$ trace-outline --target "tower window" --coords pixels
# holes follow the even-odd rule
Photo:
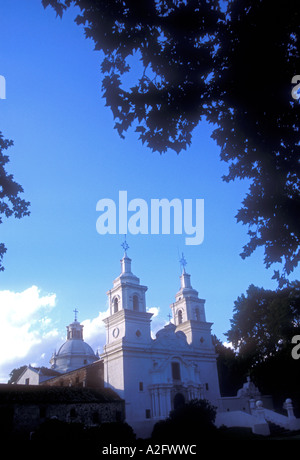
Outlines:
[[[146,409],[146,414],[145,412],[146,418],[146,419],[150,419],[151,417],[151,413],[150,409]]]
[[[172,362],[171,364],[172,370],[172,376],[173,380],[177,380],[179,381],[181,380],[180,363],[176,362]]]
[[[200,313],[199,308],[196,308],[195,311],[195,316],[197,321],[200,321]]]
[[[118,312],[118,298],[115,298],[114,301],[114,313]]]
[[[139,300],[137,295],[134,295],[133,298],[133,310],[135,311],[139,311]]]
[[[182,315],[182,310],[179,310],[178,313],[178,324],[181,324],[183,320]]]
[[[143,390],[143,382],[139,382],[139,391],[142,392]]]

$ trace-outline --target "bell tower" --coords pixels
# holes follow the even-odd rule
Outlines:
[[[104,380],[106,386],[114,389],[120,396],[126,400],[128,417],[135,406],[134,402],[139,386],[139,382],[144,382],[146,377],[142,375],[145,370],[145,349],[148,349],[152,341],[151,334],[151,321],[152,313],[146,312],[146,303],[145,294],[147,290],[146,286],[140,284],[139,278],[134,275],[131,270],[131,260],[127,254],[128,247],[126,240],[122,245],[124,249],[124,255],[121,261],[121,273],[113,282],[113,287],[107,293],[109,301],[109,314],[104,320],[106,331],[106,343],[104,347],[102,356],[104,364]]]
[[[180,261],[182,268],[182,273],[180,277],[180,289],[175,296],[176,301],[170,305],[173,317],[173,321],[176,327],[177,325],[176,331],[180,331],[184,332],[187,338],[187,342],[195,347],[212,348],[211,331],[212,323],[206,322],[205,309],[205,300],[198,297],[198,292],[191,287],[190,274],[186,273],[185,266],[187,265],[183,254]]]
[[[112,289],[107,292],[109,300],[109,316],[104,321],[106,328],[106,346],[121,340],[128,343],[147,343],[151,341],[150,322],[153,314],[146,312],[146,301],[145,294],[148,288],[140,284],[139,278],[134,275],[131,270],[131,260],[127,255],[128,246],[126,240],[122,245],[124,249],[124,255],[121,261],[121,274],[114,280]]]

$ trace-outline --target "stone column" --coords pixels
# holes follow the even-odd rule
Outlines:
[[[294,414],[292,402],[292,400],[288,398],[285,402],[284,404],[284,408],[287,410],[288,418],[288,428],[291,430],[299,430],[300,428],[300,419],[297,419]]]
[[[151,411],[151,415],[153,419],[154,416],[154,410],[153,395],[151,388],[149,391],[150,393],[150,397]]]
[[[161,402],[160,393],[160,389],[158,386],[157,391],[157,410],[158,408],[157,413],[158,411],[157,416],[160,417],[161,415]]]
[[[258,400],[256,403],[256,409],[253,413],[253,414],[257,419],[257,423],[253,423],[252,430],[254,434],[264,435],[265,436],[270,434],[269,426],[265,418],[265,412],[263,406],[262,400]]]
[[[154,388],[154,395],[155,411],[155,417],[157,418],[159,415],[159,410],[158,399],[157,388]]]
[[[293,409],[292,400],[288,398],[288,399],[285,400],[284,407],[286,410],[289,418],[294,419],[295,419],[295,417]]]
[[[256,402],[256,414],[259,420],[263,422],[265,422],[264,410],[262,400],[261,402],[260,400]]]
[[[167,409],[167,416],[169,416],[169,414],[171,411],[171,389],[169,388],[168,387],[166,395]]]
[[[250,399],[249,402],[250,413],[251,413],[255,410],[256,406],[255,405],[255,401],[254,399]]]
[[[157,418],[159,415],[159,408],[158,393],[158,389],[155,387],[153,390],[154,407],[155,407],[154,417]]]
[[[165,419],[168,416],[167,411],[167,406],[166,389],[164,388],[162,388],[161,393],[161,402],[162,400],[161,409],[161,414]]]
[[[151,394],[152,410],[152,417],[155,418],[157,417],[157,406],[156,393],[155,388],[152,388],[151,390]]]

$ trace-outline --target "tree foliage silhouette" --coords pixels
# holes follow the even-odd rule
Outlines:
[[[0,131],[0,225],[3,221],[2,215],[7,218],[13,216],[17,218],[21,218],[30,214],[29,210],[28,210],[30,203],[19,197],[19,195],[24,192],[22,186],[15,181],[13,175],[8,173],[6,169],[7,163],[9,162],[9,158],[5,151],[13,145],[13,141],[5,139]],[[0,271],[4,271],[4,267],[2,263],[3,257],[7,250],[4,243],[0,243]]]
[[[226,334],[228,340],[238,352],[239,356],[244,358],[248,363],[249,368],[263,362],[272,357],[276,356],[280,350],[288,348],[291,351],[291,340],[293,336],[299,334],[300,330],[300,281],[295,281],[287,287],[273,291],[250,285],[245,296],[243,293],[235,302],[234,313],[231,323],[231,328]]]
[[[214,126],[212,136],[220,147],[220,156],[228,165],[228,174],[222,178],[228,182],[237,179],[246,179],[250,181],[249,191],[236,215],[237,221],[248,226],[249,242],[243,247],[242,258],[248,257],[259,247],[264,247],[264,263],[267,268],[279,262],[283,269],[273,272],[281,287],[285,284],[289,275],[299,263],[300,253],[299,217],[300,213],[299,145],[299,101],[292,98],[292,79],[299,71],[299,42],[300,12],[297,0],[262,0],[255,2],[248,0],[145,0],[138,2],[131,0],[42,0],[44,7],[51,5],[60,17],[73,4],[81,9],[75,21],[84,27],[86,37],[94,41],[96,50],[100,50],[105,54],[101,67],[103,75],[102,87],[107,106],[111,108],[115,121],[115,127],[121,136],[132,126],[139,134],[139,139],[151,149],[161,153],[173,148],[178,153],[191,144],[193,131],[201,120],[205,119]],[[129,88],[126,79],[128,73],[134,79],[136,69],[130,60],[133,55],[141,61],[143,72]]]
[[[178,442],[189,441],[193,442],[201,436],[216,435],[216,428],[214,424],[216,416],[216,408],[210,404],[210,402],[204,399],[194,399],[172,411],[167,419],[159,421],[153,426],[152,439],[155,442]]]

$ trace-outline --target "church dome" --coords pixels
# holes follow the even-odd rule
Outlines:
[[[67,340],[60,348],[56,356],[69,355],[67,354],[87,356],[86,357],[94,356],[94,353],[91,347],[85,342],[82,340],[75,339],[71,340]]]
[[[59,349],[57,353],[54,353],[50,361],[52,369],[56,370],[63,373],[71,371],[92,363],[99,359],[90,346],[83,339],[83,325],[79,324],[75,316],[75,320],[67,327],[67,340]]]

